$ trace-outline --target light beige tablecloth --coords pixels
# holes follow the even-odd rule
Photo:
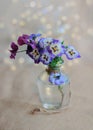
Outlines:
[[[38,76],[42,69],[41,66],[31,66],[29,65],[17,67],[17,71],[12,71],[10,67],[1,65],[0,68],[0,130],[53,130],[92,130],[93,128],[93,65],[86,64],[80,63],[81,64],[76,64],[72,67],[70,67],[66,68],[66,72],[68,72],[70,76],[71,82],[71,88],[72,94],[71,103],[69,108],[61,111],[61,113],[54,114],[48,115],[41,113],[33,115],[30,114],[32,107],[35,104],[39,105],[40,104],[38,96],[38,91],[36,86],[35,86],[37,74]]]

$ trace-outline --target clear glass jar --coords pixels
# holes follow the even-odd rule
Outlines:
[[[62,73],[65,78],[65,81],[60,87],[56,85],[51,84],[49,81],[49,73],[48,75],[47,71],[43,71],[39,76],[37,82],[39,93],[40,100],[44,108],[49,109],[57,109],[62,107],[63,108],[68,107],[68,106],[70,102],[71,93],[70,90],[70,82],[68,76],[66,74]]]

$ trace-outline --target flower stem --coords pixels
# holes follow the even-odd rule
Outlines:
[[[17,51],[17,53],[24,52],[28,50],[19,50],[21,51]]]
[[[60,91],[61,95],[61,106],[62,106],[64,95],[63,91],[62,90],[63,87],[62,86],[58,86],[58,90]]]

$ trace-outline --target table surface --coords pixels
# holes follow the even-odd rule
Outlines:
[[[20,1],[16,0],[4,0],[0,2],[0,61],[0,130],[60,130],[93,130],[93,12],[93,0],[73,0],[75,1],[69,0],[70,1],[59,0],[55,1],[51,0],[47,0],[47,3],[43,0],[38,1],[36,0],[29,4],[30,0],[25,1],[25,0]],[[60,38],[62,37],[68,45],[68,41],[77,48],[81,55],[81,59],[72,61],[66,61],[62,69],[69,75],[71,83],[71,94],[72,92],[70,108],[62,110],[60,113],[52,114],[49,115],[41,112],[33,115],[32,116],[31,111],[35,105],[40,105],[38,94],[38,90],[36,84],[36,80],[39,73],[45,68],[41,65],[33,65],[32,61],[27,58],[24,54],[18,56],[15,61],[10,61],[9,58],[8,49],[10,41],[16,40],[16,36],[21,33],[25,33],[41,31],[46,34],[46,36]],[[54,20],[57,19],[58,21]]]
[[[61,129],[68,130],[86,130],[84,129],[92,130],[93,126],[93,79],[92,75],[93,70],[93,66],[89,66],[85,65],[82,63],[83,64],[74,65],[71,69],[67,69],[68,73],[69,73],[71,81],[71,90],[72,94],[70,107],[67,109],[61,110],[61,112],[60,113],[52,114],[48,115],[44,113],[39,113],[32,115],[31,112],[32,109],[35,104],[40,105],[40,103],[38,99],[38,92],[37,88],[35,84],[36,82],[36,78],[41,71],[43,69],[39,66],[29,65],[27,65],[23,67],[19,67],[16,71],[12,71],[10,67],[8,66],[0,66],[0,130],[32,130],[36,129],[41,130],[41,129],[48,130],[54,129],[55,130],[63,130]]]

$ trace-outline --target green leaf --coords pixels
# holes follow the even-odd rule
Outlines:
[[[62,57],[55,57],[49,65],[52,69],[53,68],[60,66],[63,62],[64,64],[64,59],[63,61]]]
[[[62,41],[61,44],[64,44],[64,41]]]

